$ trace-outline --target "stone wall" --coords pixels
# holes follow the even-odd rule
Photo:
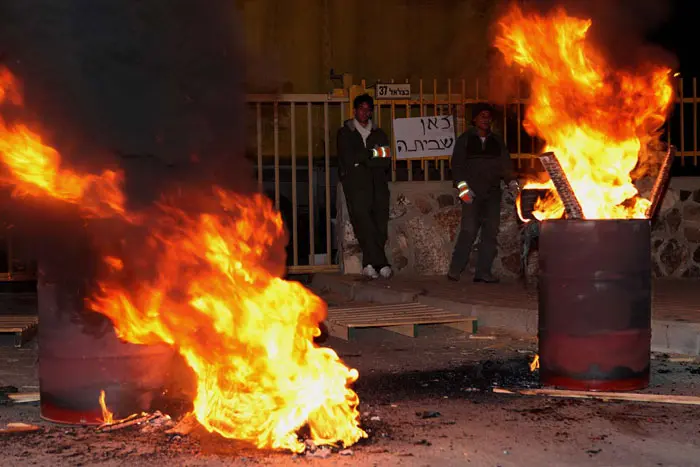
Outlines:
[[[396,273],[401,274],[441,275],[447,273],[461,218],[461,207],[451,182],[415,182],[397,182],[390,184],[391,194],[391,203],[389,227],[389,240],[386,247],[386,254]],[[516,277],[519,269],[519,227],[516,220],[516,213],[513,205],[503,202],[501,212],[501,231],[499,235],[499,253],[494,264],[494,273],[504,276]],[[341,184],[339,183],[337,201],[337,219],[341,268],[347,274],[358,274],[361,270],[361,252],[350,223]]]
[[[415,182],[397,182],[390,184],[391,194],[391,205],[389,227],[389,240],[386,247],[387,256],[397,274],[446,275],[459,226],[461,214],[461,208],[451,182]],[[661,207],[659,217],[654,221],[652,239],[653,271],[656,277],[700,277],[700,178],[680,178],[673,179]],[[501,210],[501,227],[498,239],[499,252],[494,264],[493,272],[502,277],[518,277],[520,268],[520,228],[514,206],[503,200]],[[339,253],[342,270],[347,274],[359,274],[361,270],[361,252],[350,223],[341,184],[338,184],[338,217]],[[528,275],[536,274],[537,251],[530,256]],[[645,180],[637,184],[643,196],[651,189],[651,181]],[[478,247],[478,241],[468,271],[473,271],[474,257]]]
[[[685,178],[672,179],[671,187],[667,195],[659,217],[653,222],[652,245],[652,251],[654,275],[658,277],[689,277],[696,278],[700,277],[700,178]]]

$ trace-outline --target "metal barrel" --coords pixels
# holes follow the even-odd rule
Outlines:
[[[572,390],[627,391],[648,387],[650,370],[651,317],[651,283],[650,222],[646,220],[546,220],[541,225],[539,249],[540,272],[539,291],[539,337],[540,379],[543,384]]]
[[[102,414],[99,402],[100,392],[105,391],[107,405],[117,419],[136,413],[152,410],[151,403],[161,395],[174,355],[173,349],[166,345],[150,346],[136,345],[124,342],[117,337],[110,321],[103,316],[85,309],[82,296],[78,290],[48,282],[40,276],[37,287],[39,316],[39,369],[41,408],[41,418],[57,423],[89,425],[102,423]]]

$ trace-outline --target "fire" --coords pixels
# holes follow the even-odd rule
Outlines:
[[[101,389],[99,398],[99,402],[102,412],[102,422],[105,424],[111,424],[114,422],[114,418],[113,414],[106,405],[106,398],[105,391]]]
[[[530,102],[524,125],[529,134],[544,139],[547,144],[545,150],[555,153],[588,219],[623,218],[643,218],[650,201],[640,197],[630,174],[638,165],[640,152],[659,139],[659,131],[672,105],[673,95],[670,69],[661,66],[647,65],[636,73],[611,69],[604,56],[586,37],[592,20],[571,17],[560,7],[546,16],[525,13],[515,5],[499,21],[500,31],[494,44],[503,54],[508,64],[516,64],[528,72],[531,88]],[[555,194],[537,202],[534,215],[537,219],[560,218],[564,208]]]
[[[0,117],[0,154],[10,174],[0,176],[0,181],[13,185],[15,195],[31,195],[38,196],[45,195],[80,206],[81,210],[88,216],[105,217],[115,215],[124,215],[124,196],[120,189],[122,178],[121,174],[107,169],[100,175],[83,175],[61,167],[61,158],[56,150],[44,144],[40,136],[22,124],[10,125]],[[12,105],[22,105],[22,99],[13,75],[6,69],[0,69],[0,106],[7,100]]]
[[[263,195],[244,196],[217,188],[211,193],[182,193],[182,202],[202,199],[198,210],[180,208],[177,199],[164,199],[144,212],[126,211],[119,173],[109,171],[97,176],[60,169],[60,155],[25,127],[0,125],[0,157],[11,174],[2,179],[23,194],[55,198],[78,205],[87,216],[115,217],[145,233],[142,242],[115,241],[117,251],[105,252],[99,293],[87,300],[90,308],[111,318],[121,339],[132,343],[148,345],[166,343],[175,347],[191,367],[196,377],[197,389],[193,413],[203,427],[224,437],[248,441],[260,448],[278,448],[300,452],[305,449],[296,432],[307,425],[315,443],[352,445],[367,434],[359,427],[358,398],[350,386],[358,377],[358,372],[345,366],[333,350],[316,346],[313,341],[326,314],[324,302],[298,283],[285,281],[274,272],[284,260],[273,248],[285,234],[281,216]],[[106,410],[103,392],[99,404]]]
[[[539,369],[540,365],[539,364],[539,355],[537,354],[536,353],[533,359],[529,364],[529,368],[531,372],[533,372],[538,369]]]

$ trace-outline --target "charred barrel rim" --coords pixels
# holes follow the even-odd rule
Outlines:
[[[648,219],[584,219],[578,220],[558,219],[543,221],[540,243],[539,331],[540,379],[543,384],[572,389],[615,391],[635,390],[648,386],[649,378],[651,327],[651,250],[650,240],[651,224]]]
[[[81,317],[92,312],[85,309],[82,293],[40,277],[37,285],[39,324],[39,373],[41,400],[41,418],[57,423],[89,425],[101,423],[100,390],[105,391],[109,408],[119,417],[154,409],[150,403],[165,387],[174,350],[165,344],[148,346],[126,343],[119,339],[110,323],[108,332],[98,335],[82,325]]]

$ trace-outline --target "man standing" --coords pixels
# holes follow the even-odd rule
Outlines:
[[[477,104],[474,109],[473,118],[474,127],[469,129],[457,139],[451,161],[453,177],[462,203],[461,225],[448,274],[450,280],[457,281],[468,263],[473,244],[480,229],[481,238],[474,282],[496,283],[500,280],[492,274],[491,268],[497,252],[497,238],[500,222],[500,208],[502,195],[501,180],[505,181],[514,194],[520,189],[513,170],[510,156],[503,139],[491,131],[493,109],[487,104]]]
[[[363,275],[372,279],[392,277],[392,270],[388,263],[384,249],[388,237],[389,199],[388,177],[391,164],[388,135],[372,122],[373,100],[371,96],[364,94],[354,98],[354,118],[347,120],[338,132],[337,141],[339,160],[339,175],[342,183],[351,222],[363,254]]]

